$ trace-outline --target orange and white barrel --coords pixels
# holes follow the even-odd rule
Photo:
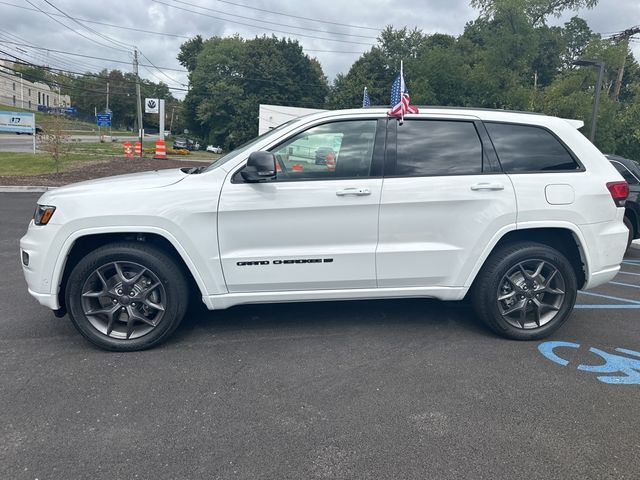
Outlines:
[[[161,139],[157,139],[156,142],[155,150],[155,154],[154,158],[159,159],[166,159],[167,157],[165,140]]]
[[[142,155],[142,146],[141,142],[136,142],[135,145],[135,155],[139,157],[143,156]]]
[[[130,157],[132,156],[132,152],[131,143],[127,141],[123,144],[125,157]]]

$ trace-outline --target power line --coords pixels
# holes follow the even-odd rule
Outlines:
[[[40,12],[44,14],[57,23],[63,26],[69,30],[92,42],[104,47],[122,51],[127,51],[121,49],[104,44],[83,34],[72,28],[66,24],[55,18],[47,12],[43,10],[37,6],[29,0],[25,0]]]
[[[102,38],[116,45],[122,46],[128,48],[131,46],[124,43],[114,39],[86,26],[56,6],[48,0],[42,0],[47,4],[63,15],[70,20],[88,31],[93,34],[97,35]]]
[[[20,46],[25,46],[42,50],[49,52],[57,53],[85,58],[100,60],[109,62],[121,64],[126,64],[128,65],[132,62],[121,60],[95,56],[93,55],[87,55],[75,53],[43,47],[32,46],[24,43],[10,41],[6,41],[6,43],[12,44]],[[168,67],[155,67],[157,68],[161,68],[165,70],[185,73],[189,72],[187,70]],[[148,67],[153,67],[153,65],[143,64],[139,64]]]
[[[75,75],[80,76],[98,78],[109,82],[110,77],[103,75],[88,73],[84,73],[71,70],[62,69],[51,67],[43,66],[29,62],[8,52],[4,51],[0,49],[0,52],[13,58],[0,58],[0,60],[5,60],[13,62],[15,64],[41,68],[50,71]],[[118,79],[118,82],[135,85],[136,81],[132,80],[127,80],[123,75],[123,79]],[[165,84],[166,87],[171,90],[182,91],[188,91],[187,88],[170,87]],[[18,71],[10,67],[0,66],[0,68],[6,68],[18,72]],[[64,84],[62,85],[71,88],[81,88],[79,87],[74,87]],[[53,83],[58,83],[59,78],[53,81]],[[105,93],[101,91],[95,93]],[[35,79],[37,77],[31,77]],[[152,85],[147,85],[148,86],[154,86]]]
[[[210,8],[191,3],[181,0],[172,0],[176,3],[198,8],[216,13],[238,18],[274,25],[291,28],[300,29],[322,33],[342,36],[353,37],[376,40],[376,37],[338,32],[333,31],[329,31],[307,27],[303,27],[299,26],[266,20],[258,19],[251,17],[229,13],[223,11]]]
[[[379,31],[382,29],[378,28],[348,24],[347,24],[330,21],[323,20],[283,13],[274,11],[232,2],[225,0],[218,0],[219,2],[236,6],[266,13],[305,20],[339,26],[377,31]]]
[[[266,30],[261,26],[237,21],[233,21],[201,12],[188,9],[167,3],[160,0],[151,0],[154,2],[179,10],[203,16],[220,21],[242,25],[261,30]],[[346,40],[334,39],[303,34],[282,30],[270,29],[271,32],[281,33],[293,36],[295,39],[296,36],[335,42],[371,46],[373,45],[369,43],[352,41]]]
[[[149,30],[112,24],[78,17],[70,17],[83,22],[114,28],[161,36],[176,38],[189,39],[194,36],[176,34]],[[305,52],[331,53],[342,54],[361,54],[366,53],[361,51],[348,51],[324,49],[312,49],[304,48]],[[38,10],[33,8],[0,1],[0,4],[10,6],[21,9],[31,11],[38,12]],[[65,15],[50,12],[50,15],[61,17]]]
[[[82,22],[90,23],[108,27],[133,31],[155,35],[175,38],[190,39],[194,36],[176,34],[142,29],[112,24],[104,22],[96,21],[78,17],[73,17],[69,16],[69,17]],[[363,54],[363,51],[346,51],[342,50],[320,49],[304,48],[305,52],[329,53],[344,54]],[[13,4],[2,1],[0,1],[0,4],[35,12],[40,12],[37,9]],[[64,15],[50,12],[48,13],[53,16],[64,17]]]
[[[144,58],[149,62],[149,64],[159,72],[165,77],[171,81],[179,85],[184,86],[185,86],[185,84],[175,79],[168,75],[162,70],[154,65],[152,61],[141,51],[139,49],[139,52],[142,56]]]

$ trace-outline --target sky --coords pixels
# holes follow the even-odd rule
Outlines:
[[[0,0],[0,58],[16,57],[74,72],[97,71],[103,68],[130,70],[134,45],[142,52],[140,75],[156,82],[161,80],[173,87],[174,96],[183,98],[187,84],[187,77],[176,57],[182,42],[199,33],[204,38],[237,34],[247,38],[265,34],[297,38],[307,54],[319,60],[326,75],[332,81],[338,73],[347,73],[352,63],[373,45],[380,30],[386,26],[417,28],[428,34],[439,33],[459,35],[467,22],[477,18],[478,12],[469,6],[469,0],[307,0],[303,2],[288,0],[111,0],[101,2],[83,0]],[[577,14],[586,20],[594,32],[607,34],[640,24],[640,0],[601,0],[592,10],[568,11],[559,19],[550,18],[548,24],[560,24]],[[640,34],[631,45],[636,58],[640,60]],[[140,32],[128,29],[142,29],[150,32]]]

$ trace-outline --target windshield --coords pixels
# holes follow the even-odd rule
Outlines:
[[[202,172],[206,172],[216,168],[236,158],[259,142],[272,136],[276,136],[279,132],[291,125],[300,121],[300,118],[295,118],[273,129],[266,132],[243,144],[234,150],[216,160],[201,171]]]

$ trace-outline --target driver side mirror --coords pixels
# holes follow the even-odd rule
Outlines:
[[[274,178],[276,177],[276,160],[273,153],[264,151],[251,152],[245,167],[240,173],[245,181],[251,183],[259,182]]]

